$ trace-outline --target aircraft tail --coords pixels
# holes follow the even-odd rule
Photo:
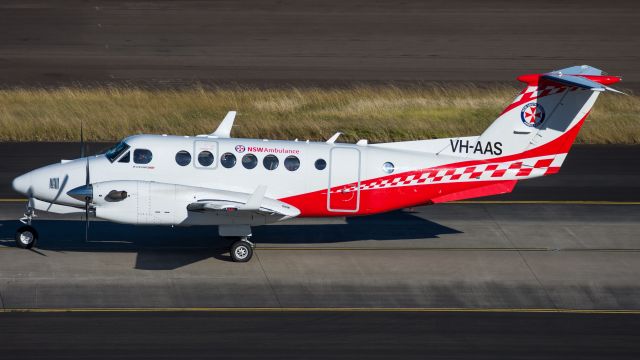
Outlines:
[[[586,65],[581,65],[542,74],[521,75],[518,80],[528,84],[525,88],[476,141],[457,139],[451,139],[450,146],[441,153],[476,159],[491,159],[497,157],[510,160],[544,158],[544,165],[547,170],[545,174],[557,172],[596,100],[601,91],[609,91],[620,92],[607,86],[620,81],[620,77],[604,75],[602,71]]]

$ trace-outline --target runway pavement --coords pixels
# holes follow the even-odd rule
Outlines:
[[[257,86],[307,85],[334,86],[343,84],[379,82],[412,83],[429,81],[486,83],[498,81],[512,81],[520,74],[545,71],[585,63],[625,77],[624,87],[638,89],[640,82],[640,48],[638,44],[640,4],[636,1],[603,2],[598,0],[517,2],[497,0],[485,1],[367,1],[363,0],[295,1],[79,1],[11,0],[0,3],[0,86],[52,86],[73,84],[84,86],[123,83],[157,87],[190,85],[196,83],[223,85],[234,84]]]
[[[636,164],[640,148],[631,146],[576,146],[560,174],[519,184],[511,199],[496,197],[487,202],[447,204],[421,207],[376,216],[346,219],[300,219],[280,225],[255,228],[254,237],[258,244],[254,259],[248,264],[232,263],[227,252],[228,241],[217,237],[215,227],[176,228],[127,226],[95,221],[91,225],[89,242],[83,241],[84,226],[78,216],[41,215],[35,223],[42,236],[35,250],[16,249],[12,238],[25,203],[18,200],[0,201],[0,334],[0,353],[6,360],[51,357],[114,358],[182,357],[343,358],[390,358],[402,353],[402,358],[638,358],[640,326],[640,242],[640,210]],[[15,198],[8,185],[13,176],[38,166],[78,155],[79,144],[0,144],[6,162],[0,172],[0,195]],[[109,144],[90,144],[94,151]]]
[[[215,227],[174,228],[140,227],[94,222],[91,228],[91,242],[84,243],[83,223],[79,221],[38,219],[36,225],[42,235],[36,250],[26,251],[14,247],[13,232],[19,224],[14,220],[0,220],[0,298],[4,309],[37,308],[203,308],[215,307],[276,308],[388,307],[393,308],[528,308],[565,309],[640,309],[640,246],[638,242],[640,210],[639,205],[483,204],[452,204],[419,208],[377,216],[348,219],[302,219],[283,225],[255,228],[254,238],[258,245],[255,257],[248,265],[229,262],[228,241],[217,238]],[[21,205],[3,204],[2,219],[14,219],[21,214]]]
[[[90,243],[84,243],[81,217],[40,214],[35,223],[42,236],[34,252],[15,249],[12,238],[25,204],[9,191],[11,179],[24,171],[66,158],[76,157],[79,145],[70,143],[0,144],[0,152],[5,154],[5,165],[0,173],[0,194],[5,201],[0,203],[0,308],[86,308],[263,307],[280,308],[303,307],[381,307],[605,309],[640,309],[640,286],[636,283],[640,270],[640,216],[638,168],[631,165],[640,157],[640,146],[577,146],[570,154],[560,174],[520,183],[510,197],[492,197],[486,202],[449,204],[421,207],[368,217],[327,219],[299,219],[279,225],[255,228],[254,237],[258,244],[256,259],[248,264],[229,263],[227,240],[217,238],[216,227],[172,228],[119,225],[105,222],[92,222]],[[89,144],[93,152],[110,144]]]

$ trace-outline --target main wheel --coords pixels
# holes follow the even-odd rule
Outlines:
[[[15,236],[16,243],[19,248],[27,249],[31,249],[35,244],[38,238],[38,234],[34,227],[29,225],[25,225],[17,229]]]
[[[247,241],[243,240],[239,240],[234,243],[231,247],[230,253],[233,261],[236,262],[248,262],[251,258],[253,254],[253,248],[251,243]]]

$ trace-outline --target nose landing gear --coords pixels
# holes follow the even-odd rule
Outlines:
[[[33,207],[31,206],[31,202],[29,200],[24,216],[18,220],[25,225],[18,228],[15,235],[15,239],[16,243],[19,248],[27,249],[31,249],[35,244],[38,238],[38,233],[35,228],[31,224],[34,216],[36,216]]]
[[[31,249],[35,244],[38,238],[38,234],[35,228],[29,225],[25,225],[17,229],[15,236],[16,243],[19,248],[26,249]]]

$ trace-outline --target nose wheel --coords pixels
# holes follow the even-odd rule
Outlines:
[[[242,238],[234,243],[231,247],[230,252],[231,257],[234,262],[248,262],[252,258],[253,252],[255,245],[246,238]]]
[[[15,238],[16,243],[19,248],[27,249],[31,249],[35,244],[38,238],[38,234],[35,228],[29,225],[26,225],[21,227],[16,231]]]
[[[24,224],[24,225],[18,228],[15,234],[15,238],[16,244],[19,248],[27,249],[31,249],[35,244],[38,238],[38,233],[35,228],[31,226],[33,218],[36,217],[34,209],[32,205],[32,200],[30,197],[27,203],[25,212],[22,218],[18,220]]]

